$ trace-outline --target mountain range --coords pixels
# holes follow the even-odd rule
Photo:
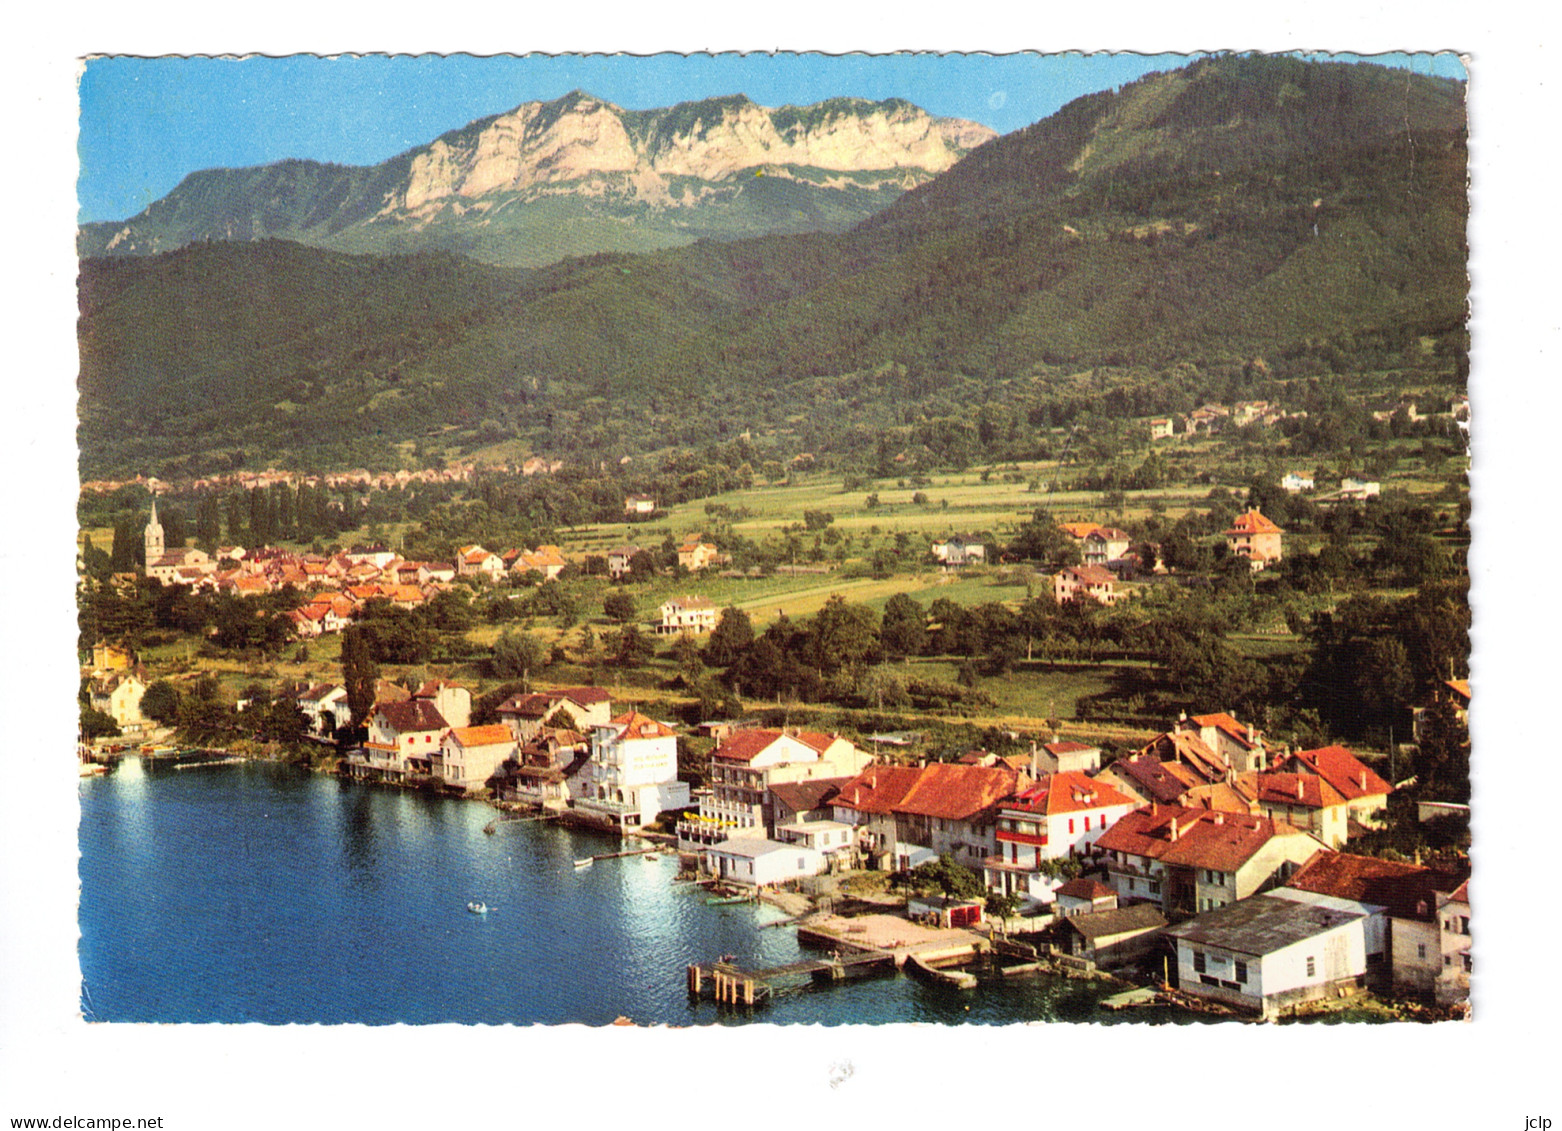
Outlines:
[[[291,160],[247,169],[209,169],[190,174],[174,190],[128,221],[84,225],[77,240],[80,255],[146,255],[200,242],[281,238],[333,250],[379,254],[442,250],[505,266],[540,266],[566,257],[608,250],[640,251],[716,238],[848,229],[996,135],[979,123],[931,116],[907,101],[840,98],[805,107],[762,108],[741,94],[643,111],[627,110],[578,90],[553,101],[530,103],[477,121],[376,165],[360,167]]]
[[[1431,372],[1457,382],[1466,316],[1467,133],[1463,84],[1372,65],[1224,55],[1076,100],[1037,124],[982,144],[851,228],[694,243],[638,255],[616,250],[519,270],[452,255],[365,256],[277,241],[201,243],[159,255],[84,258],[81,279],[81,443],[84,474],[214,468],[274,458],[300,465],[374,464],[413,453],[471,454],[504,440],[528,450],[594,457],[691,444],[784,426],[809,450],[862,453],[883,430],[965,421],[977,405],[998,405],[1027,437],[1077,411],[1166,412],[1168,392],[1211,396],[1229,376],[1255,370],[1299,377]],[[445,141],[444,173],[426,150],[428,197],[394,197],[396,210],[456,209],[495,120]],[[695,126],[670,120],[629,131],[631,137],[695,138]],[[668,151],[641,144],[670,185],[683,175]],[[580,178],[516,187],[513,161],[503,192],[539,192]]]

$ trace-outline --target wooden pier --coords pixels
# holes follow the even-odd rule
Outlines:
[[[708,993],[717,1004],[752,1006],[766,1002],[776,993],[812,985],[827,984],[895,969],[895,958],[891,952],[872,950],[858,953],[806,960],[758,970],[744,970],[729,961],[691,964],[687,968],[687,986],[690,997],[701,998]]]

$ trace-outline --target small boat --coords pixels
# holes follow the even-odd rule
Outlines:
[[[472,913],[481,915],[487,913],[488,909],[486,903],[479,901],[472,901],[467,904],[467,910]]]
[[[717,896],[709,897],[706,901],[707,905],[725,905],[738,904],[752,902],[754,897],[747,895],[736,895],[732,896]]]
[[[642,860],[648,862],[654,861],[660,858],[656,853],[647,853],[642,854]]]
[[[588,867],[594,864],[595,856],[583,858],[574,860],[574,867],[578,869]]]

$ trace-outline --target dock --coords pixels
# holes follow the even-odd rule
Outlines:
[[[708,994],[719,1004],[752,1006],[765,1003],[776,993],[891,971],[895,969],[895,957],[890,952],[872,950],[812,959],[756,970],[744,970],[729,961],[690,964],[687,968],[688,995],[697,999]]]

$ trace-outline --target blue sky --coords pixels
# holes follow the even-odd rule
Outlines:
[[[752,54],[713,55],[397,56],[198,58],[105,57],[88,60],[80,81],[79,220],[127,219],[169,191],[187,174],[202,168],[252,166],[292,157],[352,164],[373,164],[472,121],[531,100],[556,98],[577,87],[632,110],[741,91],[761,105],[807,104],[835,96],[908,99],[937,115],[972,119],[1005,134],[1047,116],[1073,98],[1181,65],[1189,55],[1094,54]],[[1466,77],[1456,55],[1373,56],[1424,73]]]

